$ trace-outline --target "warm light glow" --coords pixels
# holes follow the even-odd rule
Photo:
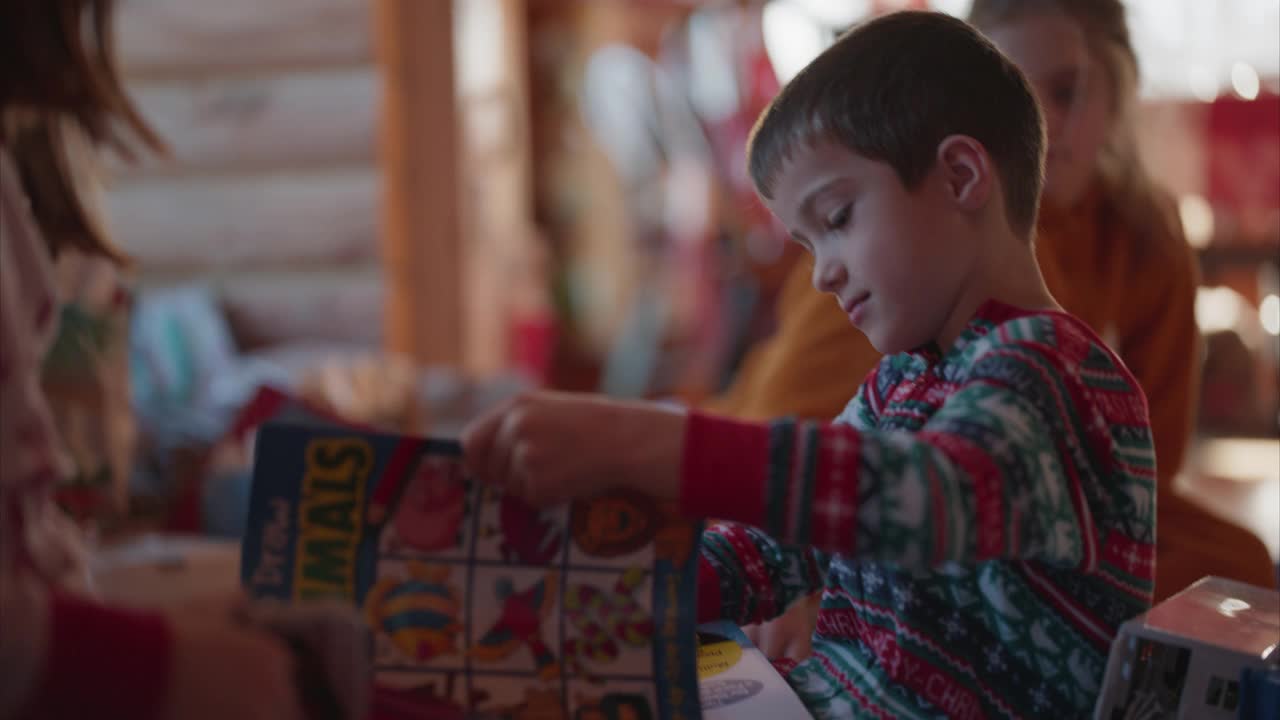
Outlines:
[[[1203,248],[1208,246],[1212,240],[1214,229],[1214,216],[1212,207],[1204,197],[1199,195],[1184,195],[1179,202],[1179,210],[1183,227],[1189,244],[1196,248]]]
[[[1280,26],[1280,0],[1123,0],[1131,36],[1142,72],[1141,90],[1147,98],[1192,98],[1211,102],[1219,92],[1240,92],[1240,97],[1253,98],[1257,93],[1240,91],[1249,90],[1254,76],[1264,80],[1280,77],[1280,55],[1276,48],[1276,28]],[[1232,74],[1240,75],[1242,83],[1238,86]]]
[[[1215,476],[1246,483],[1263,483],[1275,491],[1280,491],[1280,485],[1273,484],[1280,480],[1280,441],[1273,439],[1245,439],[1237,438],[1227,439],[1219,438],[1203,442],[1198,449],[1197,466],[1202,470]],[[1280,508],[1279,503],[1271,505],[1272,508]]]
[[[1259,320],[1264,330],[1271,335],[1276,336],[1280,336],[1280,297],[1274,294],[1270,294],[1263,299],[1259,307]]]
[[[1260,80],[1257,72],[1251,65],[1241,62],[1237,62],[1232,66],[1231,75],[1231,80],[1233,88],[1240,97],[1246,100],[1255,100],[1259,94],[1260,86]]]
[[[1212,102],[1218,97],[1218,83],[1213,74],[1204,67],[1196,66],[1189,71],[1188,78],[1189,85],[1192,95],[1202,102]]]
[[[455,73],[459,94],[466,96],[480,96],[494,91],[504,80],[502,63],[494,61],[494,57],[499,57],[506,42],[502,6],[495,0],[474,0],[458,5],[459,11],[454,14],[455,60]]]
[[[1234,617],[1238,613],[1250,609],[1249,603],[1235,598],[1226,598],[1219,603],[1219,610],[1224,614],[1230,617]]]
[[[792,3],[798,6],[812,18],[822,24],[835,28],[845,28],[867,16],[871,9],[869,0],[791,0]]]
[[[963,18],[967,16],[971,8],[973,0],[931,0],[930,4],[933,9],[953,16]]]
[[[1243,297],[1235,291],[1226,287],[1213,287],[1211,288],[1200,288],[1197,292],[1195,304],[1195,313],[1198,326],[1204,333],[1236,329],[1246,303]]]
[[[712,12],[695,12],[688,22],[688,37],[690,60],[688,69],[689,77],[689,98],[698,113],[708,122],[719,123],[740,110],[739,89],[735,75],[731,33],[725,29],[726,24],[723,14]]]
[[[799,7],[791,2],[775,0],[764,7],[762,15],[762,26],[765,49],[781,83],[786,84],[829,45],[829,31]]]

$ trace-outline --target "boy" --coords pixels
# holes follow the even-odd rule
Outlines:
[[[814,590],[824,590],[810,659],[780,668],[815,717],[1081,717],[1092,712],[1110,643],[1120,623],[1150,606],[1154,533],[1154,465],[1145,400],[1128,371],[1084,325],[1058,309],[1038,273],[1031,242],[1044,162],[1043,122],[1025,79],[997,50],[961,21],[930,13],[900,13],[870,22],[846,35],[791,82],[762,116],[749,143],[750,168],[761,197],[815,259],[814,286],[834,295],[851,320],[886,356],[834,425],[780,421],[766,427],[639,405],[552,395],[530,396],[470,427],[465,439],[471,471],[539,503],[598,492],[601,479],[680,500],[687,515],[732,519],[709,529],[702,543],[698,619],[729,618],[743,625],[768,619]]]

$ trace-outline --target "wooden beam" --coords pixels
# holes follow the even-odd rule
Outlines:
[[[116,36],[126,74],[157,76],[250,69],[352,64],[366,62],[372,58],[372,38],[368,0],[155,0],[124,0],[116,16]],[[436,5],[438,0],[427,0],[426,5]]]
[[[288,173],[210,178],[194,177],[121,183],[106,192],[105,205],[116,242],[137,261],[141,273],[157,273],[307,267],[377,262],[379,177],[373,168],[323,173]]]
[[[331,167],[341,165],[371,165],[375,162],[379,81],[375,68],[371,64],[342,69],[149,82],[131,82],[130,90],[142,113],[171,147],[170,158],[147,157],[138,167],[124,164],[108,154],[109,170],[117,176],[195,171],[262,170],[283,167]]]
[[[526,68],[528,57],[525,0],[469,0],[456,6],[457,55],[463,156],[460,175],[467,190],[463,198],[463,250],[464,262],[463,311],[465,335],[464,355],[466,368],[478,377],[505,371],[511,360],[509,345],[513,313],[541,310],[528,304],[533,293],[545,292],[546,277],[539,277],[532,217],[531,169]]]
[[[389,348],[424,364],[462,365],[463,355],[461,222],[460,218],[459,139],[454,73],[453,2],[444,0],[376,0],[378,58],[384,79],[380,156],[383,173],[383,254],[387,287],[386,337]]]

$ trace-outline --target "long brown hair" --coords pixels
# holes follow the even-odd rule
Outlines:
[[[1112,125],[1098,159],[1097,175],[1107,203],[1138,237],[1150,237],[1154,232],[1178,238],[1182,235],[1181,225],[1167,195],[1155,185],[1140,158],[1133,115],[1137,104],[1139,66],[1128,28],[1125,5],[1119,0],[973,0],[968,20],[982,32],[1029,15],[1048,13],[1059,13],[1077,23],[1083,32],[1091,52],[1106,71],[1111,82]]]
[[[85,188],[94,174],[94,147],[106,145],[128,160],[135,159],[139,148],[164,153],[165,145],[143,119],[123,88],[112,36],[115,0],[6,0],[0,15],[0,47],[6,48],[5,62],[0,65],[0,140],[12,153],[37,222],[53,254],[66,247],[119,260],[123,257],[112,245]]]

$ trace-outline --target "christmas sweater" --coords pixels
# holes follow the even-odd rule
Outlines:
[[[947,352],[933,346],[882,360],[834,424],[785,421],[760,426],[695,414],[689,419],[682,470],[682,505],[692,515],[727,519],[711,527],[701,543],[699,619],[729,619],[744,625],[771,619],[808,593],[823,592],[810,659],[779,667],[816,718],[1087,717],[1097,697],[1111,640],[1122,622],[1150,607],[1154,568],[1156,470],[1145,397],[1123,363],[1082,323],[1066,313],[1023,310],[992,301],[983,306]]]

